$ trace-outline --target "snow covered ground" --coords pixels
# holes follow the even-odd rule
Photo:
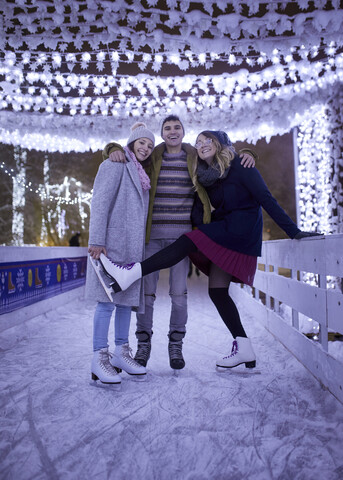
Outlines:
[[[168,365],[167,336],[169,317],[169,298],[167,294],[167,277],[162,274],[156,306],[152,356],[146,381],[135,381],[124,373],[121,386],[115,390],[89,386],[90,374],[93,304],[75,301],[2,333],[0,343],[1,371],[0,375],[1,409],[0,431],[1,479],[28,479],[203,480],[207,479],[224,480],[312,479],[333,480],[343,479],[343,406],[327,391],[262,327],[244,314],[244,305],[239,306],[248,334],[252,338],[257,355],[257,368],[251,371],[243,367],[221,373],[215,370],[215,361],[218,353],[228,353],[230,337],[207,296],[206,280],[204,276],[192,278],[189,283],[189,314],[188,331],[184,345],[186,368],[176,377]],[[135,347],[133,314],[130,343]]]

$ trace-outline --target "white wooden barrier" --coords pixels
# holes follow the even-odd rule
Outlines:
[[[232,284],[230,290],[232,297],[238,301],[243,300],[250,313],[263,323],[267,330],[271,332],[323,385],[343,403],[343,362],[328,353],[328,331],[338,332],[343,335],[343,294],[339,284],[343,277],[343,235],[332,235],[324,237],[310,237],[300,241],[294,240],[282,240],[263,242],[262,255],[258,260],[260,269],[256,273],[253,289]],[[320,323],[319,341],[315,342],[307,337],[299,331],[299,312]],[[291,324],[280,315],[280,304],[288,305],[292,310]],[[302,281],[303,273],[312,273],[316,275],[318,285],[311,285]],[[327,282],[330,277],[336,277],[336,288],[332,288]],[[279,268],[289,269],[289,278],[279,274]],[[265,295],[265,304],[261,301],[260,291]],[[251,301],[246,300],[250,297]]]

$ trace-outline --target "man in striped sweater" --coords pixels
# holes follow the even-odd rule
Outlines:
[[[146,232],[146,246],[145,257],[147,258],[172,243],[183,234],[191,230],[191,213],[194,197],[194,190],[191,178],[191,166],[197,153],[195,148],[189,144],[182,142],[185,133],[183,125],[179,118],[174,115],[170,115],[162,122],[161,135],[164,142],[157,146],[152,153],[150,165],[146,170],[150,178],[151,184]],[[171,310],[168,335],[169,339],[168,348],[171,369],[184,369],[185,363],[182,353],[182,345],[186,330],[187,316],[187,278],[190,261],[186,258],[169,270],[169,293],[171,300]],[[138,345],[135,360],[145,367],[150,357],[153,320],[153,312],[159,275],[159,271],[144,277],[145,301],[145,314],[137,314],[137,325],[136,334]],[[107,144],[103,152],[103,158],[109,157],[114,161],[125,161],[121,147],[117,144]],[[246,153],[244,160],[251,156]]]

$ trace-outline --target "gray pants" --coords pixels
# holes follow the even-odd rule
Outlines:
[[[169,328],[169,332],[175,331],[186,332],[186,324],[188,316],[187,311],[187,277],[189,266],[189,259],[187,257],[170,269],[169,276],[169,293],[171,300],[171,311]],[[156,296],[157,285],[159,277],[159,271],[147,275],[144,279],[145,299],[145,314],[137,314],[137,331],[144,331],[151,333],[153,325],[153,313]],[[176,239],[159,239],[157,240],[150,240],[146,247],[145,256],[147,258],[174,242]]]

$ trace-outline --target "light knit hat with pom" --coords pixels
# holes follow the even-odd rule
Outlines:
[[[147,127],[143,122],[136,122],[131,128],[131,133],[128,139],[127,144],[128,145],[133,142],[140,138],[147,138],[152,141],[154,147],[155,143],[155,139],[154,135]]]

